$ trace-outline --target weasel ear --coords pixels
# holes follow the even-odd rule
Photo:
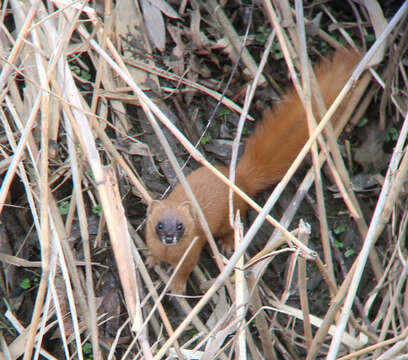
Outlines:
[[[179,208],[187,209],[186,210],[191,217],[194,218],[196,217],[196,213],[194,208],[191,202],[189,201],[183,201],[179,206]]]
[[[157,200],[153,200],[149,205],[147,211],[147,215],[149,216],[155,208],[156,208],[161,205],[161,201]]]

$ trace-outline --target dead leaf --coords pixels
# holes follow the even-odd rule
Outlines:
[[[199,57],[193,55],[190,59],[190,64],[191,70],[199,74],[201,77],[206,78],[210,78],[211,76],[211,71],[208,66],[207,66],[202,62],[201,62]]]
[[[207,360],[214,359],[217,352],[221,349],[222,345],[227,337],[234,332],[237,331],[240,323],[235,320],[230,323],[227,327],[215,333],[207,343],[204,354],[200,360]]]
[[[321,25],[321,19],[323,14],[324,13],[320,12],[307,24],[306,28],[308,36],[316,36],[318,33],[320,29]]]
[[[206,326],[210,329],[214,328],[219,321],[225,320],[225,316],[228,312],[230,308],[230,306],[227,301],[226,296],[225,289],[220,289],[220,290],[215,296],[214,294],[214,298],[216,305],[216,306],[214,310],[211,314],[209,318],[206,323]]]
[[[184,73],[184,62],[185,46],[181,36],[182,30],[175,26],[170,26],[170,24],[167,28],[170,35],[173,41],[177,45],[172,49],[172,54],[176,60],[172,60],[167,63],[168,67],[174,72],[181,77]]]
[[[375,174],[361,173],[352,177],[351,179],[353,190],[359,192],[372,191],[376,189],[380,185],[381,185],[378,180],[378,175]]]
[[[200,29],[201,15],[199,9],[200,8],[198,8],[191,12],[191,27],[190,25],[192,38],[193,43],[197,48],[202,49],[203,45],[201,41],[201,34]]]
[[[159,9],[168,17],[175,19],[181,20],[181,18],[178,14],[169,4],[162,0],[148,0],[151,4]]]
[[[385,153],[383,149],[383,144],[385,140],[386,132],[379,130],[375,124],[373,124],[361,129],[361,134],[358,135],[362,140],[361,144],[358,148],[354,149],[354,160],[363,167],[363,173],[368,174],[374,174],[383,170],[387,166],[390,156],[390,155]]]
[[[120,150],[130,155],[145,156],[151,156],[151,153],[149,147],[144,143],[136,140],[132,140],[132,141],[121,142],[121,144],[117,146]]]
[[[369,0],[370,1],[365,0],[364,5],[367,10],[377,38],[378,38],[385,28],[388,23],[384,16],[383,12],[380,6],[377,1]],[[387,46],[387,42],[383,42],[378,49],[375,54],[367,65],[367,68],[371,66],[376,65],[382,61],[384,57],[385,50]]]
[[[159,8],[151,4],[151,2],[147,0],[141,0],[140,4],[141,4],[144,20],[147,32],[152,43],[159,51],[164,51],[165,47],[165,25],[162,13]]]

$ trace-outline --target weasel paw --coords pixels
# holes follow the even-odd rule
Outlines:
[[[178,280],[174,279],[172,284],[171,285],[171,292],[175,294],[181,294],[179,295],[185,294],[186,290],[186,283],[181,281],[176,281]]]
[[[234,247],[228,242],[222,242],[220,245],[221,252],[228,257],[229,257],[233,254],[234,250]]]
[[[150,269],[151,269],[160,263],[160,261],[156,259],[156,258],[151,255],[148,255],[145,264],[146,262],[147,267]]]

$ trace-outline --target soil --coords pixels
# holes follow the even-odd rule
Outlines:
[[[37,266],[14,266],[3,262],[0,284],[3,301],[0,305],[0,313],[4,315],[9,307],[25,328],[30,324],[41,274],[41,245],[29,207],[26,190],[17,176],[10,187],[6,205],[0,216],[0,253],[17,256]],[[229,50],[215,45],[225,37],[210,14],[203,8],[200,31],[210,41],[211,45],[199,47],[192,35],[192,10],[189,6],[182,22],[166,17],[166,23],[180,33],[180,45],[184,43],[183,56],[177,59],[174,39],[166,32],[166,51],[153,51],[153,58],[156,66],[182,75],[220,93],[242,106],[249,80],[242,63],[235,64],[231,59]],[[374,84],[369,90],[376,93],[359,122],[349,125],[338,141],[361,209],[368,224],[376,205],[393,147],[402,123],[392,107],[388,105],[386,130],[379,130],[379,111],[382,93]],[[183,88],[180,92],[151,91],[151,95],[173,122],[212,164],[228,164],[239,115],[202,91]],[[120,290],[121,286],[106,229],[101,232],[101,216],[95,206],[95,198],[91,196],[85,201],[91,245],[92,262],[99,264],[94,269],[94,283],[100,313],[107,313],[111,319],[101,326],[100,335],[107,347],[128,317]],[[336,283],[341,284],[361,249],[363,240],[358,228],[330,175],[323,175],[323,188],[334,263]],[[139,106],[126,104],[126,116],[130,125],[129,134],[146,145],[153,156],[141,156],[132,152],[127,158],[155,199],[159,198],[178,181],[157,139]],[[265,85],[259,86],[249,114],[256,120],[247,122],[242,146],[254,128],[264,109],[274,104],[290,83],[289,73],[280,48],[276,43],[264,71],[267,80]],[[356,24],[354,8],[344,1],[308,1],[304,7],[305,17],[312,20],[322,13],[318,27],[325,30],[339,42],[345,41],[322,8],[334,15],[338,22],[346,28],[349,35],[359,46],[369,47],[374,39],[362,36],[362,29],[366,24]],[[279,299],[291,292],[287,304],[299,307],[299,296],[296,275],[289,286],[287,282],[292,257],[287,252],[273,257],[260,282]],[[324,259],[321,242],[320,225],[314,186],[312,186],[287,229],[296,229],[301,219],[311,226],[311,231],[308,246],[317,252],[320,259]],[[331,301],[327,286],[315,262],[309,260],[307,264],[308,292],[311,313],[323,318]],[[121,193],[127,218],[143,239],[146,205],[119,169]],[[248,49],[259,64],[270,28],[262,7],[256,2],[249,28]],[[382,302],[381,295],[377,298],[367,320],[362,313],[362,308],[377,282],[369,265],[360,284],[354,309],[357,317],[366,323],[373,321]],[[402,215],[406,197],[403,192],[397,205],[400,209],[393,223],[388,224],[375,245],[383,266],[395,248],[395,227]],[[309,157],[293,178],[270,215],[278,220],[289,205],[311,164]],[[250,2],[228,1],[224,9],[240,36],[244,37],[251,9]],[[308,52],[313,63],[331,53],[330,46],[311,29],[307,39]],[[199,166],[168,131],[166,136],[186,174]],[[66,179],[53,188],[53,195],[58,201],[61,212],[66,210],[65,200],[72,195],[72,178],[68,174]],[[263,249],[273,231],[273,226],[265,224],[247,251],[247,260]],[[84,260],[82,240],[76,216],[67,242],[78,260]],[[185,316],[178,302],[165,296],[164,306],[175,329]],[[211,251],[206,247],[199,266],[209,279],[215,278],[218,273]],[[67,156],[66,142],[62,136],[54,162],[50,165],[53,173],[65,171]],[[46,337],[43,346],[60,359],[64,356],[58,349],[61,345],[56,327],[54,334]],[[7,319],[3,318],[3,335],[9,343],[19,334]],[[119,149],[129,149],[130,143],[111,129],[106,129]],[[200,296],[203,291],[194,275],[188,286],[188,294]],[[384,9],[385,17],[390,18],[400,6],[399,1],[388,1]],[[269,189],[257,195],[256,201],[263,205],[273,189]],[[213,304],[207,306],[200,315],[204,323],[214,310]],[[160,79],[160,87],[175,89],[178,84],[170,80]],[[137,48],[130,37],[123,43],[140,58]],[[289,324],[288,317],[282,315],[274,318],[283,328]],[[132,334],[128,327],[121,335],[121,341],[126,345]],[[91,77],[95,80],[95,69],[89,57],[84,56],[83,61],[91,67]],[[246,229],[252,222],[256,213],[251,210],[245,220]],[[303,346],[293,346],[300,358],[306,355]],[[389,60],[387,56],[378,71],[387,68]],[[116,116],[115,107],[109,106],[110,118]],[[294,328],[303,334],[302,326],[299,322]],[[91,91],[92,85],[83,86],[83,92]],[[193,307],[199,300],[193,298],[188,301]],[[72,334],[72,325],[67,322],[67,332]],[[278,336],[285,343],[286,336],[281,332]],[[184,338],[196,335],[192,329]],[[11,32],[14,26],[10,19],[8,25]],[[92,187],[92,178],[88,177],[87,183]],[[262,342],[255,335],[257,347]],[[176,6],[179,2],[169,1],[170,5]],[[68,213],[63,213],[63,219],[68,220]],[[156,280],[157,276],[152,270],[151,277]],[[249,310],[248,319],[254,314]],[[326,167],[324,174],[331,172]],[[160,323],[151,326],[160,328]],[[272,314],[267,317],[272,322]]]

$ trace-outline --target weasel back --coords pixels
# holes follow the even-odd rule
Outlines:
[[[247,179],[248,194],[252,196],[261,190],[277,182],[281,179],[308,139],[309,134],[306,116],[302,103],[295,89],[291,88],[286,94],[283,99],[271,109],[265,111],[261,122],[247,141],[244,153],[237,167],[237,174]],[[361,57],[360,53],[342,48],[337,50],[331,60],[323,59],[314,69],[326,107],[330,106],[344,86]],[[336,122],[336,116],[333,116],[332,122]],[[315,110],[316,119],[318,117]]]

